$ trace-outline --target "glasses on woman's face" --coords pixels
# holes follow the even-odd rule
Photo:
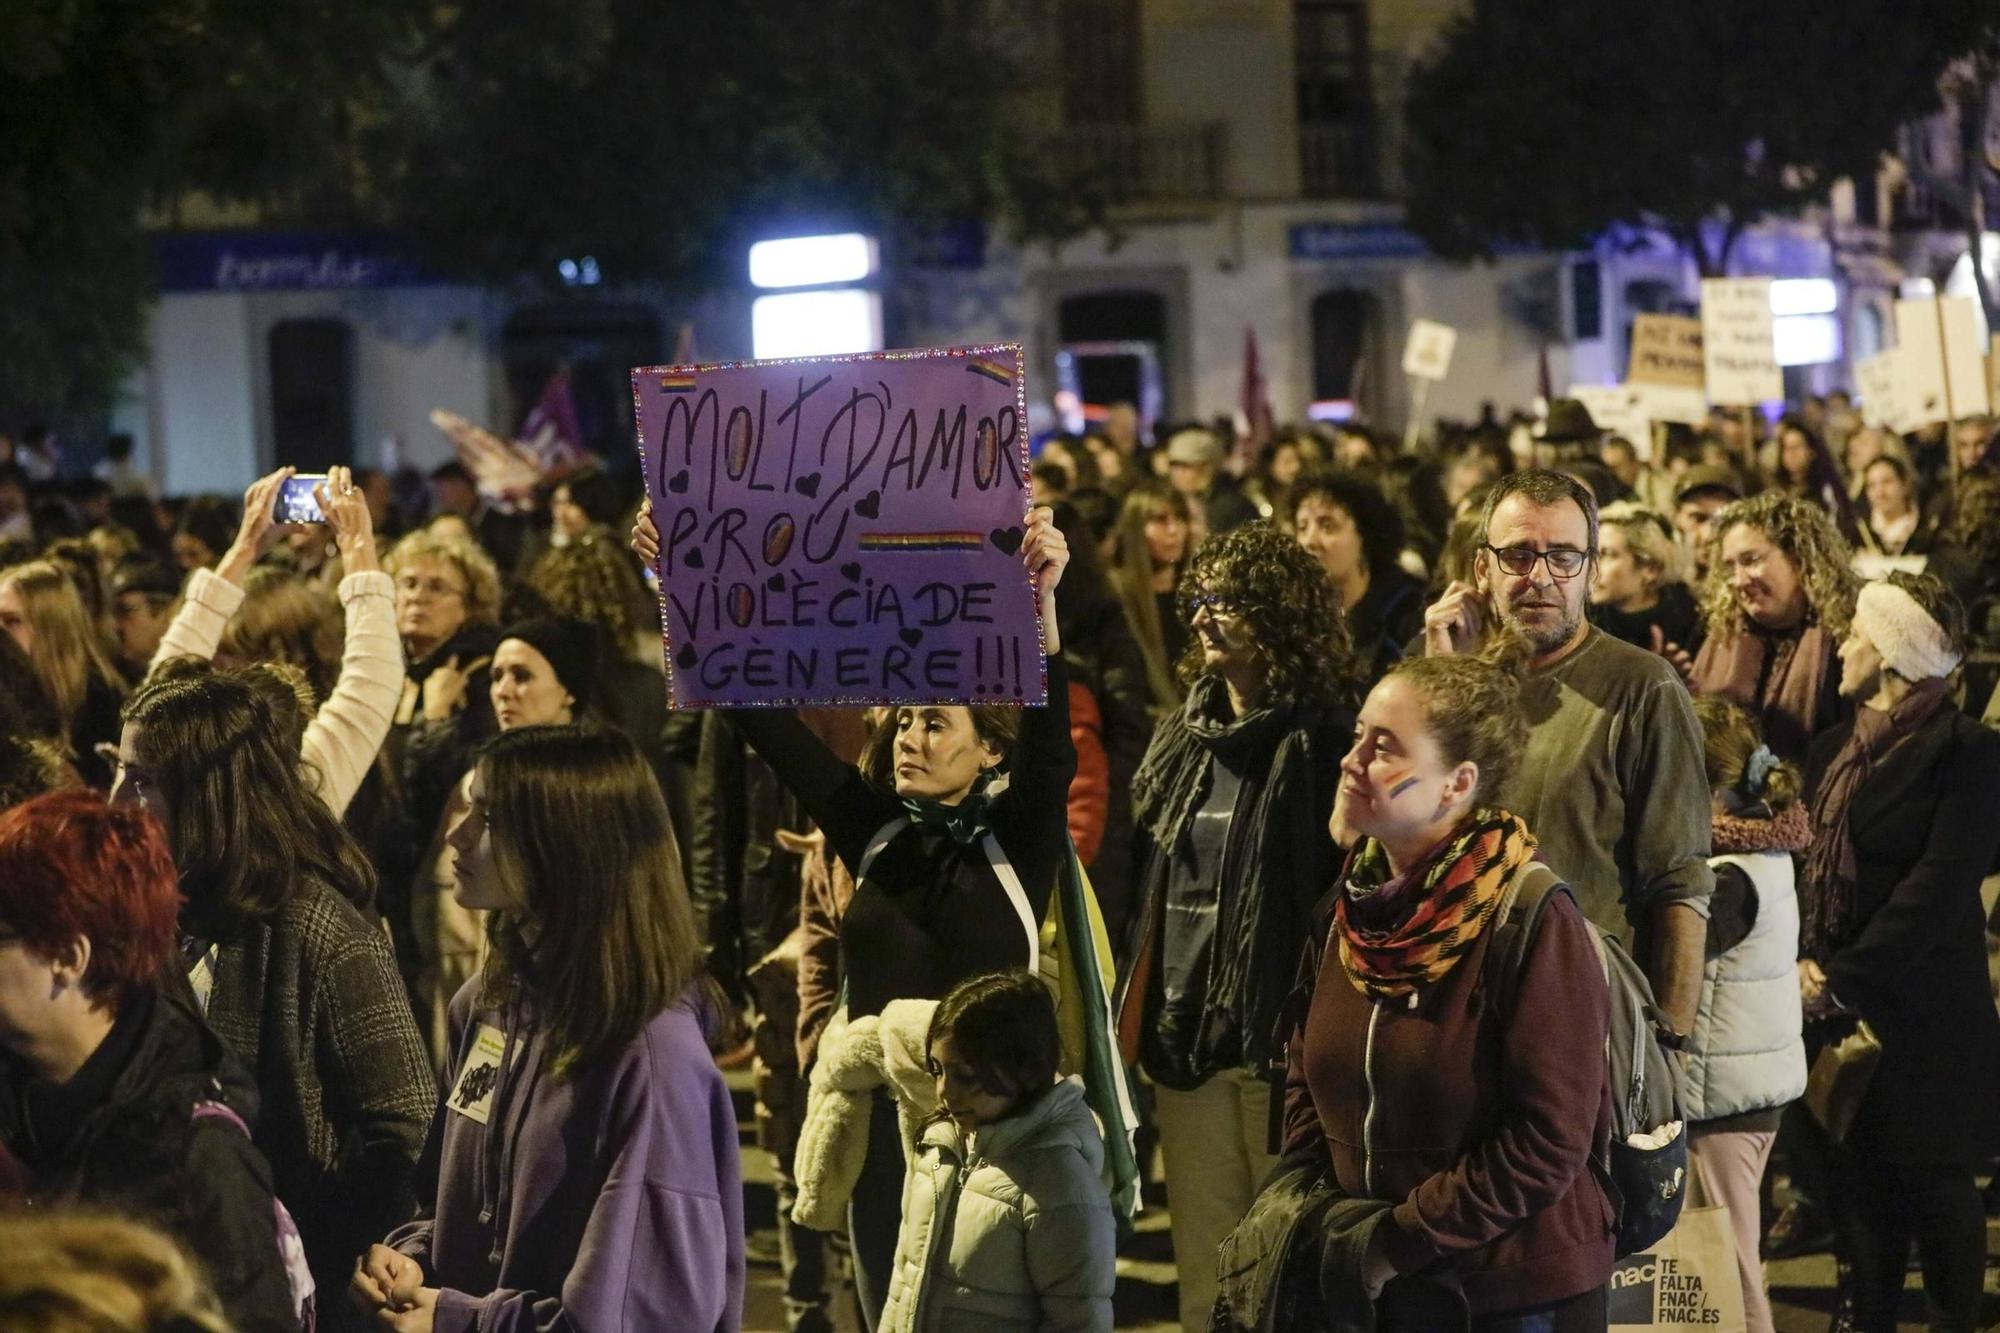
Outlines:
[[[1526,546],[1495,547],[1487,543],[1484,548],[1493,555],[1500,568],[1511,577],[1526,577],[1532,574],[1538,562],[1545,562],[1552,578],[1566,581],[1581,573],[1593,551],[1558,546],[1542,552]]]
[[[465,590],[439,578],[422,578],[413,574],[403,574],[396,579],[396,587],[398,592],[408,597],[422,597],[432,600],[442,600],[450,598],[463,598]]]
[[[1240,614],[1240,607],[1231,600],[1220,594],[1205,590],[1197,589],[1190,596],[1190,616],[1206,611],[1212,618],[1219,619],[1234,618]]]

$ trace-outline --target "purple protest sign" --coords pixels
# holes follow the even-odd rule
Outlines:
[[[1029,497],[1021,347],[1005,344],[778,361],[638,368],[631,372],[639,443],[661,549],[658,564],[668,677],[674,707],[1046,702],[1045,658],[1037,603],[1020,552]]]

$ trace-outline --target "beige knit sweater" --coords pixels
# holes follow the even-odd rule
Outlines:
[[[376,570],[348,574],[337,586],[346,619],[341,669],[335,686],[306,728],[300,749],[309,769],[309,779],[337,819],[343,815],[389,732],[405,678],[404,656],[395,623],[394,585],[388,575]],[[185,591],[182,605],[163,638],[150,666],[179,656],[212,660],[228,622],[244,602],[244,590],[207,569],[195,571]]]

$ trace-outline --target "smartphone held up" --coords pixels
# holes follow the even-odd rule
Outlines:
[[[314,488],[327,480],[326,474],[296,474],[284,481],[279,490],[274,508],[274,520],[279,523],[323,523],[327,520],[314,494]]]

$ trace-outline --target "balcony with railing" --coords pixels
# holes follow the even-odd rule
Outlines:
[[[1397,199],[1402,194],[1403,105],[1406,64],[1399,58],[1379,57],[1367,62],[1365,80],[1358,78],[1344,87],[1338,113],[1307,114],[1308,100],[1325,105],[1324,99],[1302,99],[1299,133],[1301,193],[1308,198]]]
[[[1228,127],[1218,121],[1161,125],[1074,125],[1047,135],[1042,146],[1068,175],[1086,179],[1105,190],[1112,200],[1129,203],[1210,201],[1222,198],[1228,190]]]

